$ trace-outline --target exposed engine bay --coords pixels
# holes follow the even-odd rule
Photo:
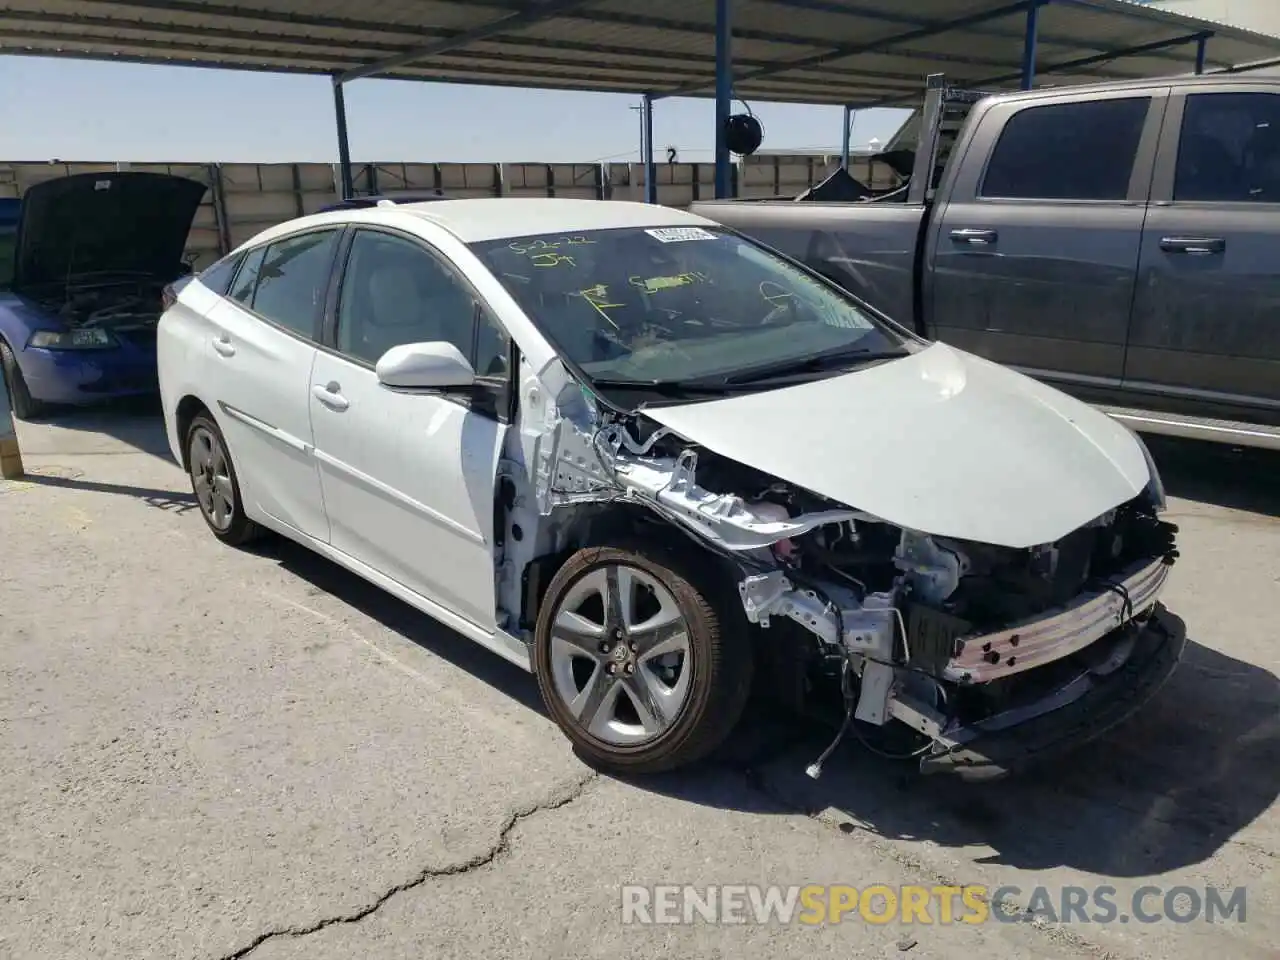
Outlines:
[[[574,385],[553,401],[526,375],[522,430],[520,463],[505,462],[506,497],[498,581],[499,612],[513,636],[529,625],[530,567],[535,558],[562,550],[580,525],[620,507],[640,507],[722,557],[734,571],[745,618],[759,631],[760,643],[803,700],[824,684],[839,694],[844,722],[826,754],[808,770],[813,777],[847,730],[897,730],[885,742],[909,741],[907,753],[928,770],[973,763],[1001,773],[1001,762],[966,755],[967,745],[994,731],[1012,728],[1074,704],[1083,705],[1104,680],[1134,659],[1176,554],[1174,525],[1158,518],[1164,494],[1147,490],[1052,543],[1021,549],[947,539],[909,530],[711,453],[638,414],[611,413]],[[535,489],[520,491],[526,477]]]
[[[164,283],[151,278],[130,279],[92,279],[72,280],[63,288],[33,297],[41,306],[73,329],[94,328],[121,330],[155,328],[163,309],[162,298]]]

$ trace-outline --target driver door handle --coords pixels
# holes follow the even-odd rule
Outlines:
[[[1172,253],[1184,253],[1198,255],[1221,253],[1225,251],[1226,243],[1225,238],[1211,237],[1163,237],[1160,241],[1160,249],[1165,252]]]
[[[229,336],[222,334],[211,341],[213,349],[219,354],[224,357],[230,357],[235,355],[236,350]]]
[[[996,231],[989,229],[963,228],[950,230],[949,236],[952,241],[976,245],[984,245],[996,242],[998,235]]]
[[[312,390],[313,396],[322,403],[331,408],[339,411],[346,410],[349,406],[349,401],[340,393],[341,387],[335,380],[327,384],[314,384]]]

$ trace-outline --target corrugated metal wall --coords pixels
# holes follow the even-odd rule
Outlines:
[[[114,171],[121,169],[170,173],[202,182],[209,186],[188,243],[188,254],[202,267],[265,228],[288,219],[313,212],[337,199],[335,166],[328,164],[199,164],[58,162],[50,163],[0,162],[0,197],[18,197],[36,182],[77,173]],[[358,165],[355,178],[356,192],[394,195],[399,192],[441,190],[449,196],[544,196],[636,200],[644,199],[644,167],[639,164],[513,164],[393,163]],[[794,196],[831,174],[839,163],[837,157],[773,156],[753,157],[736,168],[739,195],[745,197]],[[713,164],[661,163],[657,165],[658,201],[664,205],[681,206],[714,195]],[[851,172],[859,179],[874,186],[887,186],[895,182],[888,167],[855,160]]]

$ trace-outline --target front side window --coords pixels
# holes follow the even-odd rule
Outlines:
[[[654,229],[626,228],[472,243],[475,252],[559,351],[593,380],[631,382],[709,380],[848,351],[868,355],[907,351],[907,339],[869,314],[852,299],[749,240],[714,228],[671,227]]]
[[[1280,203],[1280,95],[1264,93],[1206,93],[1187,96],[1180,136],[1174,190],[1175,201],[1200,201]]]
[[[373,366],[392,347],[410,343],[448,341],[474,364],[477,303],[471,291],[449,267],[422,246],[404,237],[363,229],[354,236],[341,287],[337,321],[337,348],[341,353]]]
[[[999,137],[983,179],[979,195],[985,198],[1011,199],[1121,201],[1126,198],[1136,155],[1151,101],[1149,96],[1034,106],[1020,110],[1009,119]]]

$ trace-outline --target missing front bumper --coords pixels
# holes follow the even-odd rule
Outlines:
[[[1114,650],[1127,650],[1128,656],[1118,665],[1103,659],[1040,700],[1004,712],[962,728],[943,731],[934,752],[924,757],[920,765],[923,773],[949,772],[968,780],[990,780],[1090,742],[1128,719],[1155,695],[1176,669],[1188,643],[1184,623],[1157,604],[1149,618],[1128,623],[1107,636]]]

